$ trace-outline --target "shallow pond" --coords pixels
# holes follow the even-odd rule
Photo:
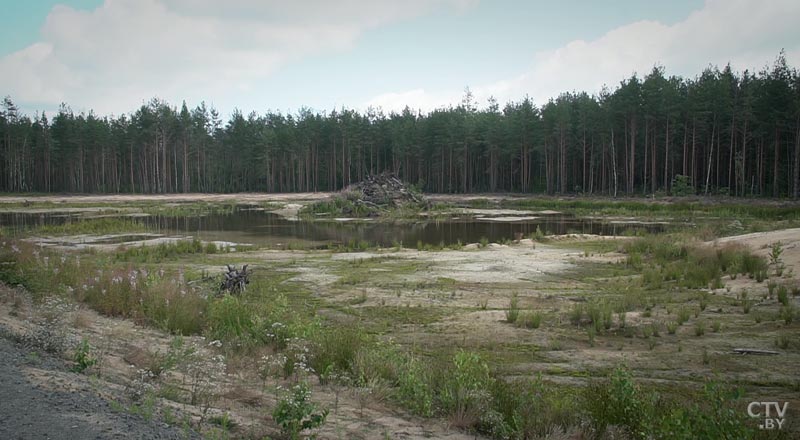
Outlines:
[[[665,228],[665,224],[659,224],[580,218],[564,214],[535,215],[530,217],[474,216],[463,216],[434,220],[428,219],[379,222],[374,220],[356,221],[341,221],[326,219],[292,221],[270,212],[243,208],[230,213],[190,217],[146,216],[135,216],[130,218],[145,225],[153,232],[168,235],[192,235],[204,240],[214,240],[245,243],[274,245],[297,241],[322,247],[333,244],[363,241],[387,247],[400,243],[408,247],[414,247],[419,242],[430,245],[479,242],[484,238],[491,242],[496,242],[529,236],[539,228],[544,234],[560,234],[573,233],[611,235],[626,235],[640,230],[659,232]],[[87,217],[85,213],[54,212],[50,213],[0,212],[0,226],[8,227],[12,230],[47,225],[57,225]],[[130,240],[116,238],[115,242],[133,241],[140,238],[138,234],[130,234]]]

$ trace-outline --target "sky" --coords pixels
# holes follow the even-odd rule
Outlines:
[[[295,112],[304,107],[323,112],[342,107],[400,112],[406,106],[424,111],[459,103],[468,86],[481,107],[492,96],[502,104],[529,96],[538,106],[566,91],[597,93],[605,86],[612,88],[634,73],[643,76],[659,65],[671,74],[692,78],[709,66],[731,64],[734,70],[758,71],[772,63],[783,48],[791,66],[800,66],[800,0],[620,0],[612,1],[570,0],[401,0],[0,0],[0,96],[9,96],[25,113],[54,112],[65,102],[75,111],[117,116],[132,111],[156,96],[178,107],[184,100],[190,108],[204,101],[226,115],[234,110]]]

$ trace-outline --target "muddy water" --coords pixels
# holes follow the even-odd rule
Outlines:
[[[330,244],[364,241],[385,246],[401,243],[408,247],[414,247],[419,242],[431,245],[478,242],[484,238],[492,242],[512,240],[520,234],[525,237],[539,229],[546,234],[578,233],[608,235],[624,235],[640,230],[658,232],[664,229],[664,224],[645,224],[582,218],[561,214],[511,219],[500,217],[482,217],[464,216],[438,220],[405,221],[392,223],[369,221],[336,221],[331,219],[291,221],[272,213],[257,210],[241,209],[232,213],[190,217],[177,217],[155,216],[132,217],[133,221],[141,222],[154,232],[169,235],[192,235],[204,240],[216,240],[257,244],[283,244],[294,241],[310,242],[321,247]],[[41,225],[56,225],[85,218],[85,213],[6,213],[0,213],[0,225],[14,229],[29,228]]]

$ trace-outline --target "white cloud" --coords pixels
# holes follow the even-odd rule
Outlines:
[[[773,61],[781,48],[786,49],[789,63],[800,61],[800,2],[796,0],[707,0],[703,8],[692,13],[683,21],[670,25],[652,21],[641,21],[621,26],[592,41],[575,40],[560,48],[535,54],[531,68],[515,77],[473,87],[472,91],[479,102],[484,103],[489,96],[495,96],[501,103],[510,100],[518,100],[528,94],[536,103],[541,104],[563,92],[576,90],[596,93],[605,85],[613,87],[636,71],[641,77],[650,72],[655,65],[664,65],[668,73],[692,77],[710,64],[722,67],[729,62],[735,70],[758,70]],[[411,92],[386,93],[372,99],[366,104],[390,110],[399,110],[407,104],[426,110],[459,101],[459,89],[425,94],[418,89]],[[410,100],[402,104],[397,97],[406,97]]]
[[[429,13],[439,9],[457,10],[472,6],[475,0],[349,0],[341,2],[326,1],[244,0],[106,0],[103,5],[92,11],[80,11],[64,6],[54,6],[41,30],[42,40],[0,59],[0,92],[11,95],[15,100],[52,108],[64,100],[78,108],[92,108],[101,113],[128,111],[150,97],[157,96],[177,102],[185,98],[209,98],[225,96],[227,91],[251,89],[281,66],[309,55],[348,49],[365,30],[391,22]]]

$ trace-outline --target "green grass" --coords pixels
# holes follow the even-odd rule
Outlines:
[[[222,251],[227,251],[227,248],[219,248],[213,243],[208,243],[204,245],[200,240],[194,238],[191,240],[183,240],[155,245],[144,245],[133,247],[120,246],[114,255],[115,261],[125,262],[148,263],[159,263],[167,261],[171,262],[181,256],[195,254],[215,254]]]
[[[66,223],[59,225],[45,225],[28,228],[20,231],[25,234],[44,236],[63,236],[87,234],[90,235],[101,235],[119,233],[128,233],[145,232],[148,230],[145,225],[129,218],[121,217],[103,217],[101,218],[77,219],[70,219]]]

